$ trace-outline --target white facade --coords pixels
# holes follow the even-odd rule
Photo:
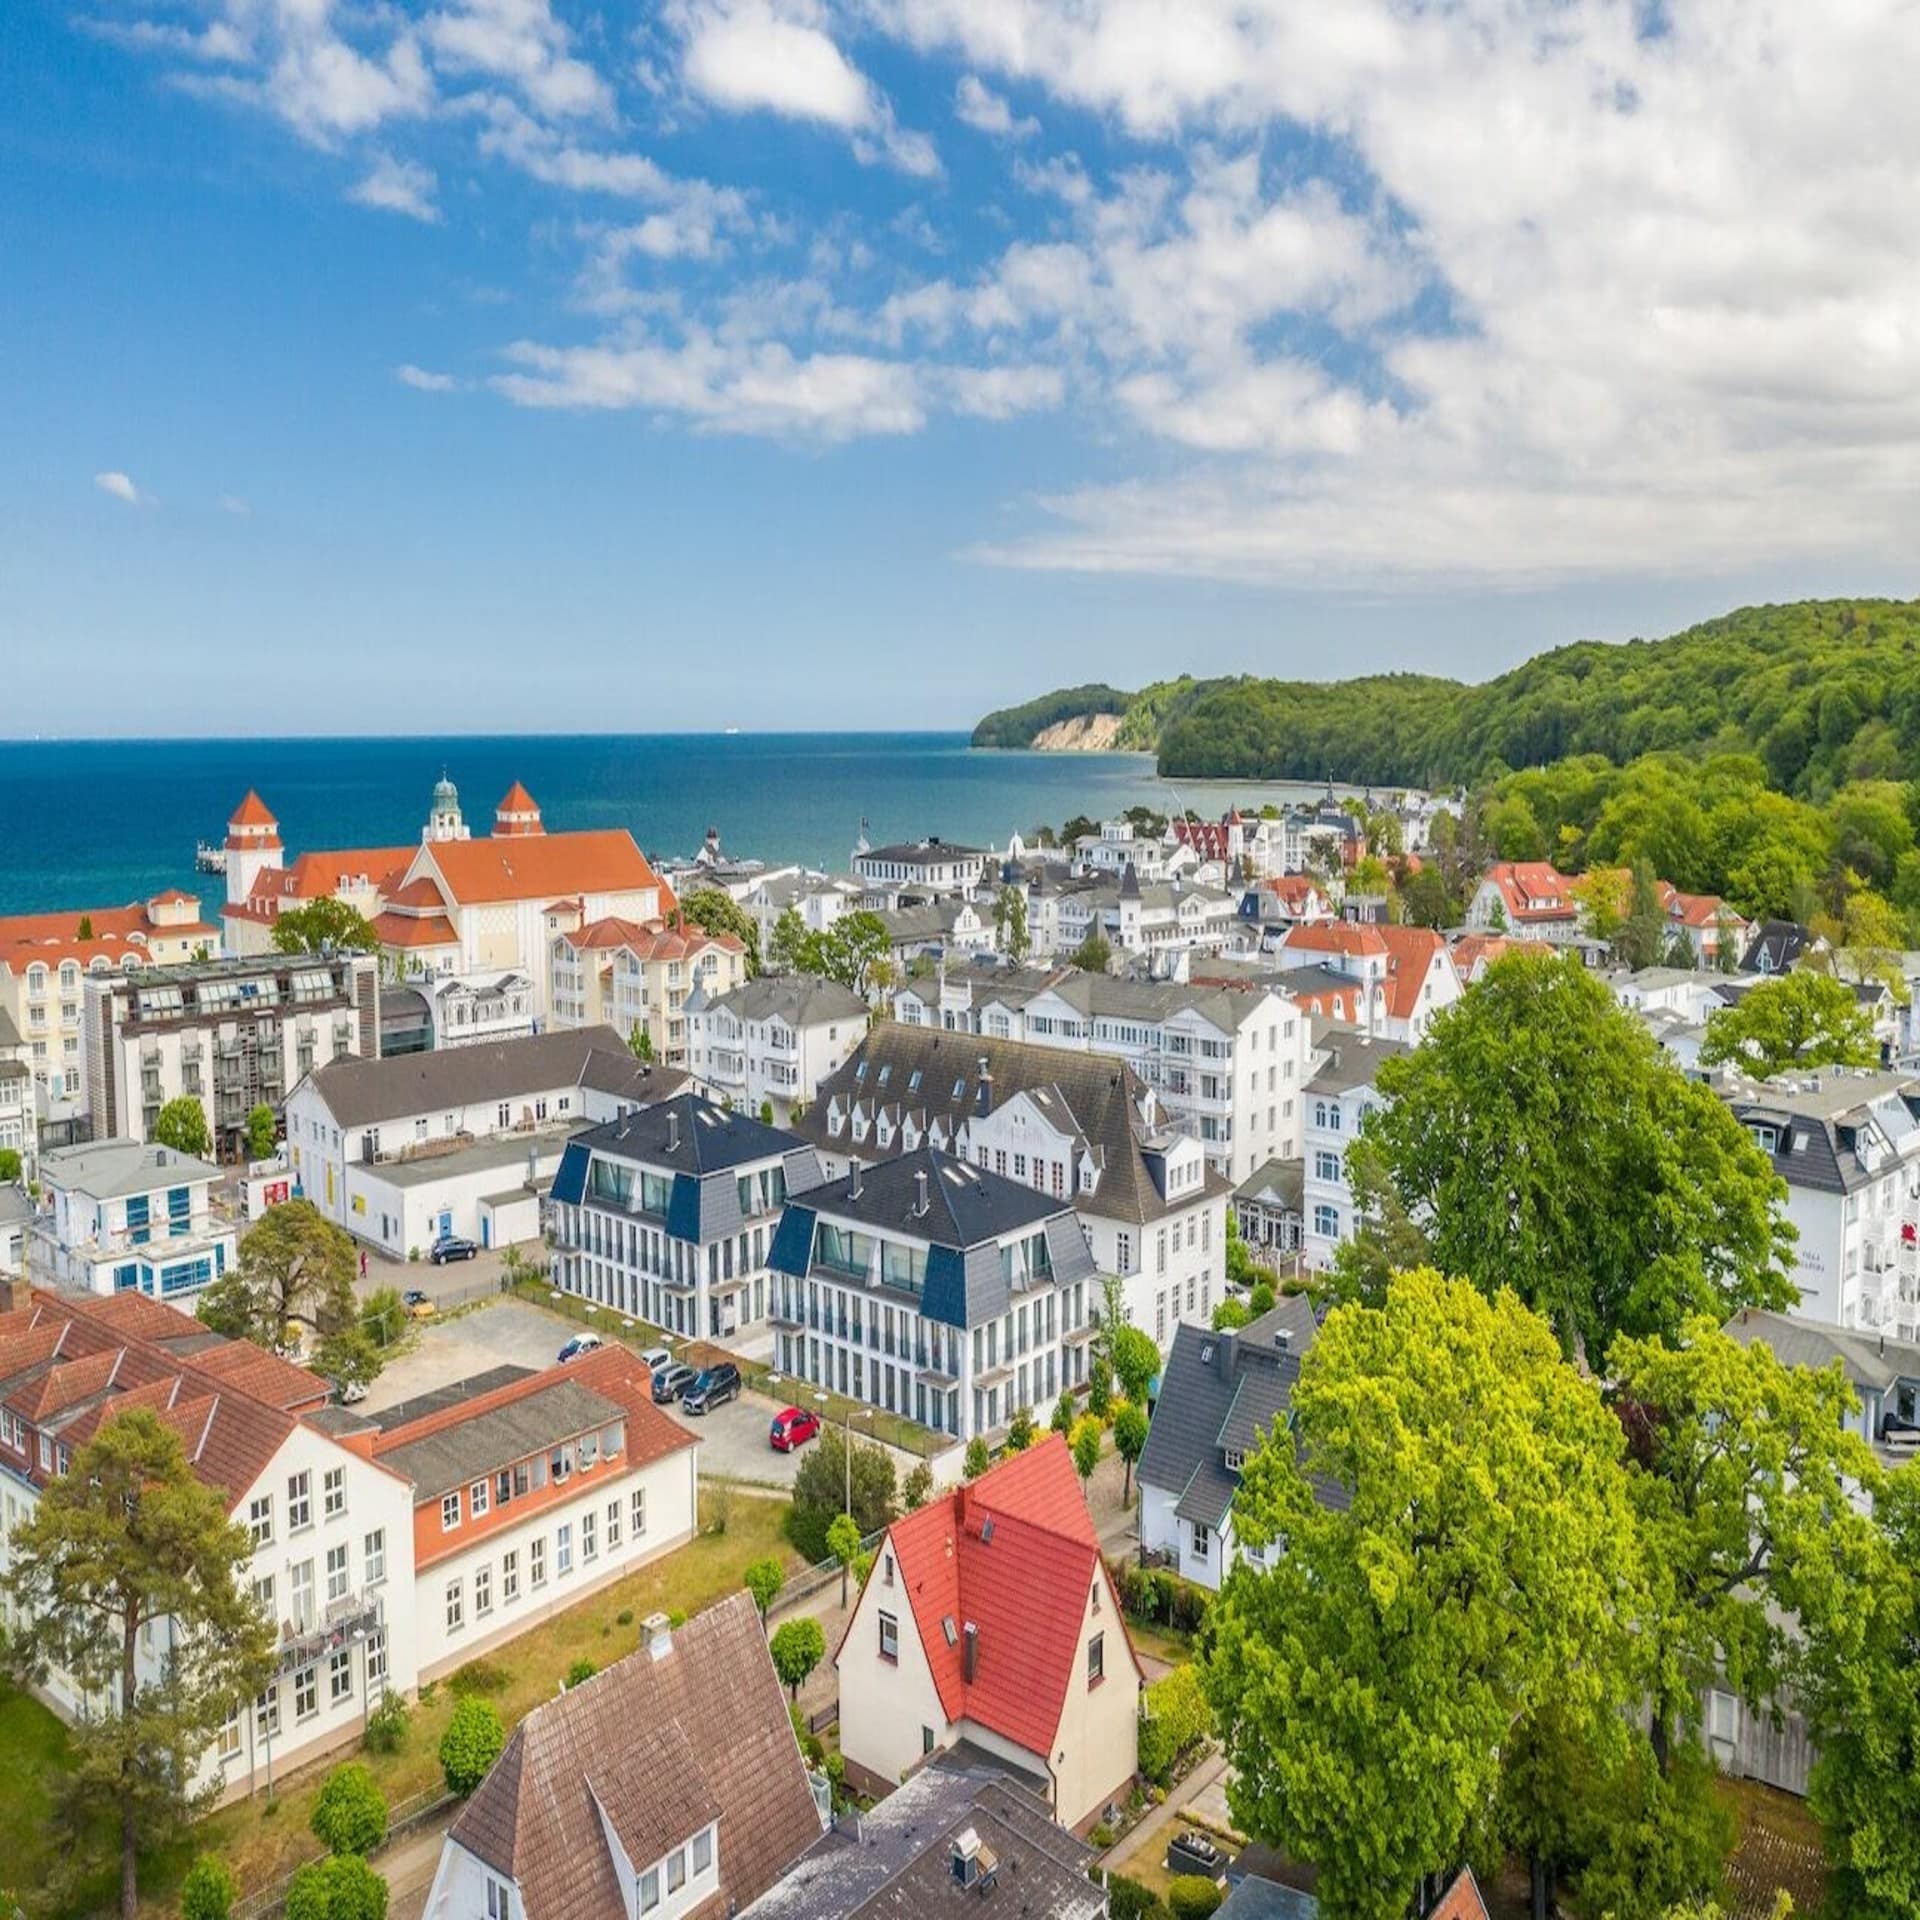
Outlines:
[[[237,1255],[234,1224],[213,1208],[211,1193],[218,1169],[168,1148],[121,1140],[50,1151],[41,1160],[42,1209],[33,1223],[28,1264],[36,1281],[60,1289],[106,1294],[133,1289],[149,1297],[185,1305],[224,1274]]]
[[[869,892],[896,894],[903,889],[933,895],[971,897],[982,881],[986,857],[983,851],[931,839],[917,844],[855,849],[853,870]]]
[[[1345,1159],[1365,1114],[1387,1104],[1370,1077],[1359,1077],[1345,1062],[1338,1081],[1309,1083],[1304,1102],[1302,1259],[1306,1268],[1323,1270],[1331,1265],[1338,1245],[1355,1234],[1355,1205]],[[1360,1043],[1343,1035],[1339,1042],[1348,1053],[1356,1051]],[[1382,1055],[1400,1050],[1395,1046],[1375,1048]]]
[[[832,988],[814,992],[812,983],[761,980],[710,1002],[700,993],[688,1002],[689,1067],[697,1084],[713,1098],[753,1115],[770,1107],[773,1124],[786,1125],[796,1104],[811,1104],[821,1084],[844,1064],[866,1034],[870,1013],[858,996]]]
[[[537,1031],[535,984],[526,973],[511,971],[475,977],[441,977],[421,985],[432,1014],[435,1047],[441,1049],[527,1037]]]

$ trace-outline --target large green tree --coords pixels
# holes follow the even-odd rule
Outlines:
[[[741,940],[746,950],[747,977],[757,977],[761,969],[757,925],[743,907],[723,890],[713,887],[698,887],[680,898],[680,910],[683,920],[714,935],[729,934]]]
[[[862,995],[889,982],[892,976],[891,941],[884,922],[877,913],[862,910],[844,914],[822,933],[803,932],[795,945],[784,930],[785,913],[775,927],[775,949],[784,952],[792,944],[792,969],[835,981]]]
[[[1605,984],[1575,962],[1523,950],[1508,955],[1435,1020],[1422,1047],[1381,1061],[1377,1082],[1387,1104],[1367,1116],[1359,1137],[1374,1153],[1373,1175],[1393,1204],[1385,1220],[1398,1235],[1424,1239],[1433,1264],[1492,1291],[1509,1286],[1552,1322],[1569,1351],[1581,1344],[1597,1363],[1619,1333],[1674,1335],[1691,1312],[1723,1317],[1740,1304],[1781,1305],[1794,1297],[1783,1266],[1794,1234],[1784,1215],[1785,1186],[1721,1100],[1665,1063],[1641,1021],[1618,1006]],[[1342,1281],[1370,1265],[1362,1253],[1338,1269]],[[1362,1220],[1363,1239],[1388,1230]]]
[[[5,1650],[15,1673],[32,1683],[63,1672],[93,1709],[70,1729],[74,1763],[57,1788],[79,1831],[108,1809],[118,1828],[121,1913],[131,1920],[138,1909],[138,1863],[142,1849],[170,1840],[209,1800],[211,1791],[194,1785],[202,1758],[225,1722],[256,1695],[271,1674],[271,1628],[240,1583],[253,1549],[247,1529],[231,1521],[222,1495],[196,1477],[177,1434],[149,1409],[110,1417],[73,1457],[13,1531],[4,1585],[14,1623]],[[143,1669],[142,1642],[150,1633],[153,1644]]]
[[[358,910],[336,897],[326,895],[298,908],[286,909],[275,916],[272,937],[273,947],[280,952],[317,954],[328,951],[373,951],[380,943],[371,923]]]
[[[304,1348],[317,1369],[343,1384],[367,1382],[381,1369],[384,1328],[371,1324],[355,1298],[356,1251],[350,1235],[323,1217],[311,1201],[292,1200],[269,1209],[241,1242],[237,1263],[203,1295],[198,1316],[214,1330],[282,1353]]]
[[[996,939],[1000,951],[1017,964],[1024,961],[1031,947],[1026,896],[1024,890],[1014,884],[1001,887],[995,898],[992,916]]]
[[[167,1102],[161,1109],[151,1129],[155,1143],[203,1160],[212,1153],[212,1140],[204,1106],[198,1096],[183,1094]]]
[[[1233,1510],[1237,1538],[1271,1563],[1240,1562],[1210,1612],[1200,1674],[1231,1767],[1229,1801],[1239,1826],[1318,1866],[1320,1901],[1330,1920],[1401,1920],[1420,1876],[1450,1870],[1492,1831],[1515,1730],[1549,1707],[1586,1721],[1614,1715],[1628,1694],[1631,1596],[1638,1576],[1619,1429],[1594,1387],[1562,1358],[1549,1328],[1508,1291],[1492,1299],[1426,1269],[1395,1277],[1381,1306],[1336,1308],[1305,1357],[1292,1397],[1294,1429],[1271,1436],[1247,1464]]]
[[[1873,1066],[1880,1058],[1870,1016],[1847,983],[1821,973],[1799,969],[1762,982],[1745,992],[1736,1003],[1710,1013],[1700,1059],[1705,1066],[1731,1062],[1761,1078],[1824,1066]]]

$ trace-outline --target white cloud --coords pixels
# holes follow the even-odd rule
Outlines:
[[[418,391],[438,393],[456,390],[460,383],[453,376],[424,369],[412,363],[404,363],[395,369],[395,377],[403,384]]]
[[[463,0],[455,7],[428,15],[422,30],[438,66],[452,74],[480,74],[511,81],[538,112],[559,117],[587,116],[605,120],[615,115],[613,88],[591,65],[572,54],[569,30],[554,17],[548,0]]]
[[[986,367],[954,367],[943,370],[942,380],[954,412],[990,420],[1007,420],[1025,413],[1055,409],[1064,399],[1065,381],[1059,368],[1044,366],[994,366]]]
[[[805,0],[686,0],[676,15],[685,41],[680,71],[688,89],[708,103],[731,112],[761,111],[831,127],[849,136],[856,156],[865,164],[887,164],[922,178],[940,173],[938,152],[928,135],[898,126],[891,104],[841,50],[825,27],[822,11]]]
[[[102,491],[130,506],[139,507],[147,502],[128,475],[119,471],[105,471],[94,475],[94,483]]]
[[[141,19],[122,21],[109,18],[84,16],[76,23],[93,35],[133,51],[177,56],[191,61],[221,64],[243,63],[252,56],[251,42],[236,25],[224,20],[213,20],[197,30],[174,22]]]
[[[433,171],[422,164],[381,156],[367,176],[349,190],[347,197],[358,204],[403,215],[425,223],[437,223],[442,215],[436,202],[437,178]]]
[[[994,138],[1023,140],[1039,134],[1040,122],[1032,117],[1016,117],[1006,99],[986,86],[976,75],[969,73],[962,76],[956,89],[955,114],[965,124]]]

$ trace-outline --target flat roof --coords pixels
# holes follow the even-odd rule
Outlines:
[[[564,1150],[575,1129],[555,1128],[537,1133],[497,1136],[446,1152],[421,1155],[418,1159],[362,1164],[362,1171],[399,1188],[416,1188],[449,1178],[496,1173],[511,1167],[525,1168],[530,1154],[556,1159]]]

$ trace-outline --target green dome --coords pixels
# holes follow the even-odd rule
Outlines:
[[[433,806],[435,811],[458,809],[458,795],[456,786],[444,773],[433,789]]]

